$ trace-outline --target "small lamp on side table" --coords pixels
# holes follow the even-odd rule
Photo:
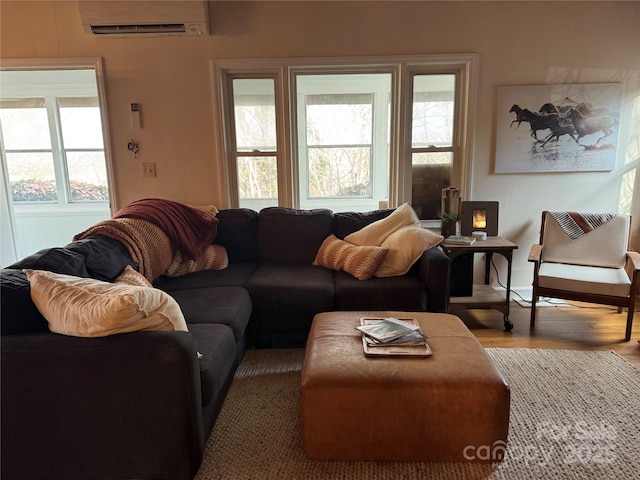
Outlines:
[[[461,207],[461,235],[469,236],[476,232],[484,232],[489,236],[498,236],[498,208],[499,202],[495,201],[463,201]]]

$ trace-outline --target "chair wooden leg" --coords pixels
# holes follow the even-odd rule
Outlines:
[[[535,327],[536,313],[536,307],[538,299],[538,297],[535,292],[535,286],[534,288],[534,292],[532,296],[531,312],[530,321],[530,329],[532,329]]]
[[[626,341],[630,341],[631,337],[632,327],[634,316],[635,306],[633,300],[629,305],[626,325],[625,340]]]

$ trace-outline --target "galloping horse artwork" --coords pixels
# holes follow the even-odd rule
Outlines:
[[[622,83],[602,84],[569,84],[514,87],[499,87],[498,122],[496,133],[496,173],[552,172],[575,171],[611,171],[615,167],[622,92]]]

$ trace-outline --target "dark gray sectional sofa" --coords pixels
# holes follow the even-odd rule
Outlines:
[[[169,293],[181,306],[190,332],[161,331],[128,333],[99,338],[77,338],[52,333],[30,298],[29,283],[21,269],[29,268],[113,281],[127,264],[136,267],[123,245],[109,237],[95,236],[62,247],[44,250],[2,270],[0,278],[2,290],[1,311],[1,478],[21,479],[118,478],[188,479],[194,477],[201,463],[205,445],[246,347],[303,347],[314,315],[322,311],[345,310],[394,310],[447,312],[449,290],[449,260],[439,247],[428,249],[405,276],[357,280],[349,274],[311,265],[323,240],[332,233],[340,238],[390,214],[392,210],[357,213],[334,213],[328,210],[299,210],[277,207],[262,210],[232,209],[220,211],[216,242],[226,247],[230,265],[223,270],[197,272],[178,277],[155,278],[154,286]]]
[[[449,290],[449,260],[440,248],[429,249],[407,274],[399,277],[377,278],[361,281],[344,272],[311,266],[322,242],[332,233],[341,239],[375,221],[386,217],[394,211],[390,209],[364,213],[353,212],[337,213],[325,209],[301,210],[281,207],[265,208],[259,213],[246,209],[221,210],[218,214],[218,235],[214,242],[225,246],[229,256],[229,268],[219,271],[202,271],[179,277],[159,277],[153,285],[168,292],[173,296],[188,295],[187,291],[196,288],[216,286],[241,286],[249,292],[253,307],[248,333],[251,343],[258,347],[300,347],[304,346],[313,316],[318,312],[340,310],[395,310],[443,312],[447,310]]]

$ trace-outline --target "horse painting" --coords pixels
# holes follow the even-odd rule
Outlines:
[[[618,123],[617,118],[605,108],[594,109],[591,104],[573,102],[567,105],[556,105],[552,103],[544,103],[537,113],[515,104],[510,108],[509,113],[516,113],[516,119],[511,122],[510,129],[516,121],[519,125],[523,122],[529,123],[531,131],[531,137],[544,146],[554,138],[558,141],[561,136],[569,135],[578,145],[582,145],[579,140],[584,137],[595,133],[602,132],[603,136],[599,137],[595,143],[596,146],[605,138],[613,133],[613,129]],[[549,129],[551,133],[546,136],[544,140],[540,140],[537,135],[537,131]]]
[[[595,171],[610,171],[614,169],[619,156],[618,143],[618,131],[623,123],[622,109],[623,83],[551,83],[542,85],[499,86],[498,91],[495,158],[495,173]]]

